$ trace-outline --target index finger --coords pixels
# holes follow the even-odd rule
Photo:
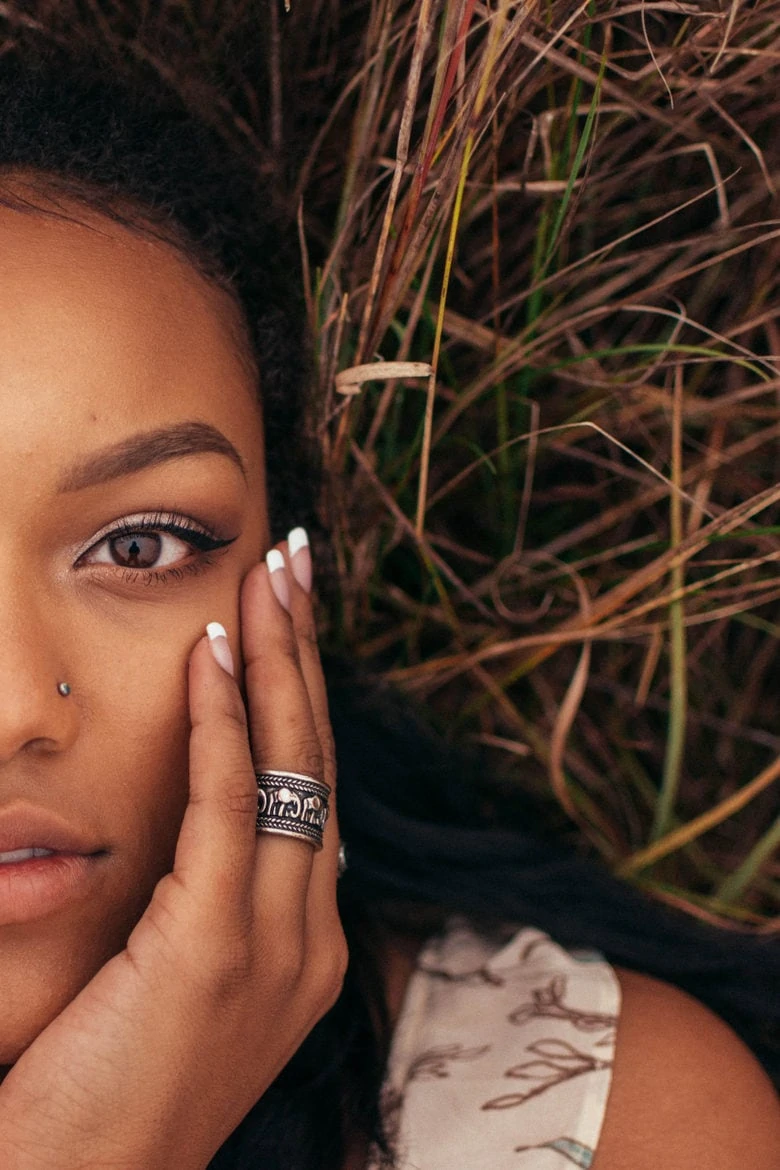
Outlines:
[[[189,661],[189,697],[191,726],[189,750],[189,797],[178,839],[173,871],[192,889],[202,891],[210,904],[215,895],[228,904],[247,891],[250,884],[255,845],[255,824],[257,792],[249,744],[246,714],[238,686],[229,673],[218,664],[205,636],[195,646]]]

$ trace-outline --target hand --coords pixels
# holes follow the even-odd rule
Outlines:
[[[346,963],[346,946],[336,907],[338,840],[334,794],[322,852],[302,841],[255,831],[257,792],[254,769],[273,768],[308,773],[335,785],[334,757],[310,599],[286,566],[271,577],[265,563],[249,571],[241,589],[241,623],[248,715],[236,681],[216,662],[205,636],[194,648],[189,662],[190,740],[190,796],[178,840],[173,871],[158,883],[151,902],[121,953],[112,958],[23,1054],[0,1087],[0,1145],[4,1170],[168,1170],[202,1170],[338,996]],[[291,614],[278,601],[273,585],[288,593]]]

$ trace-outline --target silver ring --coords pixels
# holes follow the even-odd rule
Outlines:
[[[324,828],[328,817],[328,800],[331,790],[328,785],[308,775],[269,769],[262,772],[255,772],[258,791],[258,809],[256,821],[256,831],[274,833],[303,839],[317,850],[322,848]]]
[[[341,877],[348,867],[348,863],[345,844],[341,841],[338,853],[337,870],[337,877]]]

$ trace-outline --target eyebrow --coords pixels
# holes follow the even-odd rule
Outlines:
[[[242,458],[232,443],[218,430],[209,424],[197,421],[187,421],[174,425],[136,434],[81,459],[74,463],[61,478],[57,488],[60,493],[72,492],[106,483],[114,479],[137,472],[173,459],[204,453],[216,453],[225,456],[237,465],[246,479],[246,471]]]

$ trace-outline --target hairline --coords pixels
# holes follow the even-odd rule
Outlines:
[[[98,184],[45,169],[0,165],[0,206],[26,214],[36,214],[65,220],[94,231],[94,226],[74,213],[72,205],[76,204],[118,225],[136,236],[173,248],[184,259],[212,291],[218,291],[228,298],[233,311],[224,313],[224,320],[232,339],[234,350],[253,386],[255,399],[260,407],[259,376],[257,357],[243,303],[232,282],[214,257],[196,244],[176,219],[158,223],[153,211],[131,196],[110,194]],[[71,204],[70,210],[57,201],[58,194]],[[29,192],[34,198],[25,198]]]

